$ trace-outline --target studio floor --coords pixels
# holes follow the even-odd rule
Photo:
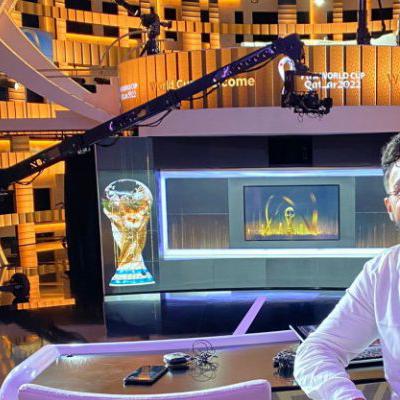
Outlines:
[[[238,291],[214,291],[145,294],[111,298],[102,304],[81,305],[33,310],[17,310],[12,306],[0,306],[0,384],[9,371],[45,344],[52,343],[101,342],[108,341],[129,341],[232,334],[250,314],[253,305],[258,302],[259,307],[253,310],[247,332],[251,333],[289,329],[288,324],[313,324],[321,322],[343,295],[343,291],[293,290],[242,290]]]

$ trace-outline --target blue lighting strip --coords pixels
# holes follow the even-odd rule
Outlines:
[[[159,216],[160,238],[159,249],[161,257],[165,257],[166,253],[168,250],[168,224],[167,217],[166,184],[166,178],[163,174],[165,173],[160,172],[160,195]]]
[[[172,178],[179,179],[185,179],[189,178],[193,179],[200,178],[253,178],[278,177],[349,177],[372,176],[383,176],[382,170],[378,168],[360,168],[356,169],[352,168],[345,168],[337,169],[331,168],[287,169],[271,169],[273,168],[265,170],[196,170],[174,171],[160,171],[160,177],[161,181]]]
[[[385,249],[379,248],[327,248],[321,249],[317,248],[301,249],[255,249],[170,249],[164,250],[164,260],[171,260],[206,259],[250,258],[326,258],[371,258],[381,253]]]
[[[168,249],[168,229],[166,195],[166,179],[202,179],[207,178],[211,179],[224,178],[246,178],[285,177],[289,178],[298,177],[338,177],[383,176],[382,170],[378,168],[330,168],[286,169],[248,170],[197,170],[175,171],[160,171],[160,215],[160,229],[161,233],[160,242],[161,256],[166,260],[208,259],[223,258],[371,258],[382,252],[382,248],[322,248],[260,249]]]

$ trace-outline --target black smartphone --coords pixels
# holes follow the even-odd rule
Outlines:
[[[130,374],[124,378],[124,385],[139,384],[150,385],[157,381],[157,380],[167,372],[167,367],[158,365],[153,365],[151,366],[144,366],[140,367],[135,370]]]

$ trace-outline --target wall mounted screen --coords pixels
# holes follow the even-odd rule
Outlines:
[[[267,186],[245,186],[243,191],[244,199],[244,233],[246,241],[268,241],[323,240],[340,240],[339,227],[339,185],[293,185],[275,186],[269,185]]]

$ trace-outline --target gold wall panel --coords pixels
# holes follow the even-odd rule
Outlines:
[[[53,40],[53,47],[55,60],[61,64],[66,64],[76,66],[86,66],[99,65],[101,57],[105,56],[102,66],[115,66],[124,60],[129,59],[130,49],[127,47],[112,47],[106,55],[107,46],[102,44],[98,44],[83,42],[72,40]]]
[[[365,73],[365,77],[363,78],[362,87],[361,94],[362,92],[362,105],[376,105],[376,66],[377,62],[376,58],[377,52],[375,46],[362,46],[362,69]]]
[[[141,78],[138,86],[137,89],[138,96],[134,100],[134,106],[140,105],[141,103],[146,102],[148,98],[147,89],[144,85],[145,85],[145,78],[140,75],[139,70],[139,58],[137,62],[133,65],[132,66],[131,76],[141,76]],[[164,75],[160,77],[162,78],[161,79],[165,80],[165,75]],[[157,93],[157,96],[161,94],[162,93]],[[165,68],[163,68],[163,71],[165,71]],[[164,58],[162,61],[163,61],[164,64]],[[145,99],[144,101],[141,99]]]
[[[189,53],[190,61],[190,77],[191,81],[193,81],[204,76],[205,72],[203,69],[203,59],[206,51],[193,51]],[[205,104],[203,98],[200,98],[193,100],[192,104],[193,104],[192,108],[203,108]],[[205,92],[198,94],[199,96]]]
[[[305,48],[306,62],[312,72],[323,73],[322,87],[317,89],[324,96],[333,97],[334,106],[385,105],[400,105],[400,47],[354,46],[314,46]],[[122,99],[122,107],[124,111],[143,103],[163,93],[167,90],[181,87],[185,84],[248,54],[254,50],[247,48],[227,48],[173,53],[141,58],[124,62],[119,67],[121,86],[138,83],[136,98]],[[279,106],[282,86],[282,81],[277,70],[278,58],[262,69],[228,79],[218,90],[206,98],[183,103],[182,108],[260,107],[265,106]]]
[[[391,47],[391,72],[389,76],[391,87],[392,88],[391,93],[391,105],[400,105],[400,47]]]
[[[205,52],[205,61],[206,71],[205,73],[207,74],[216,70],[217,66],[217,51],[215,50],[209,50]],[[207,107],[208,108],[216,108],[218,105],[217,91],[214,91],[208,95],[205,99]]]
[[[90,53],[91,55],[90,48],[90,44],[88,43],[82,43],[82,65],[87,66],[93,65],[91,64],[91,60]]]
[[[252,25],[248,24],[243,24],[243,34],[251,34],[252,32]],[[236,32],[236,29],[235,30]]]
[[[156,65],[156,91],[158,97],[166,92],[166,72],[165,68],[166,68],[165,56],[163,55],[156,55],[158,56],[154,56]],[[140,97],[139,98],[138,103],[140,104],[144,102],[142,102]],[[139,97],[141,92],[141,88],[138,93],[139,93]],[[134,71],[131,72],[134,74]]]
[[[232,90],[229,86],[225,86],[218,90],[219,98],[218,106],[221,107],[232,107],[233,102],[232,101]],[[220,62],[218,66],[225,65],[231,62],[232,60],[232,53],[231,49],[222,49],[219,51],[220,55]]]
[[[83,14],[83,19],[85,23],[94,23],[93,13],[92,13],[88,11],[84,11]]]
[[[316,71],[318,72],[327,70],[327,48],[322,46],[319,47],[314,49],[314,50],[311,54],[308,52],[309,63],[308,64],[310,68],[311,71]],[[326,97],[327,95],[327,89],[322,89],[322,95]],[[326,85],[326,80],[323,80],[323,85],[327,86]]]
[[[361,46],[346,46],[345,51],[345,57],[346,61],[345,67],[346,71],[361,71]],[[352,82],[353,87],[345,90],[345,104],[352,106],[357,106],[361,105],[361,89],[359,86],[358,82]]]
[[[343,46],[332,46],[328,49],[329,55],[329,66],[330,71],[336,73],[340,73],[344,71],[344,50],[345,50]],[[333,105],[344,105],[344,90],[341,86],[337,85],[328,90],[330,96],[333,100]]]
[[[261,25],[253,25],[253,33],[258,35],[261,34]],[[237,33],[242,33],[240,32],[239,32]]]
[[[144,89],[142,93],[141,94],[142,99],[146,102],[151,99],[150,98],[150,93],[151,93],[148,88],[148,84],[147,82],[149,78],[147,70],[147,61],[145,57],[142,57],[138,59],[137,68],[138,74],[141,78],[141,82],[140,83],[141,85]]]
[[[261,25],[261,34],[265,35],[269,35],[270,33],[270,29],[269,25]]]
[[[265,68],[255,71],[255,106],[258,107],[267,106],[271,106],[273,102],[272,96],[273,80],[274,73],[272,72],[274,67],[273,63],[269,63]]]
[[[157,90],[155,82],[156,82],[156,65],[155,61],[156,61],[155,57],[144,57],[146,58],[142,58],[146,61],[146,72],[145,72],[147,76],[147,97],[148,99],[152,99],[156,97],[157,95]]]
[[[52,103],[45,104],[39,103],[31,103],[23,102],[9,101],[7,102],[0,102],[0,118],[3,119],[28,118],[56,118],[56,111],[64,108]]]
[[[376,56],[377,64],[377,71],[382,71],[382,73],[378,73],[376,77],[376,104],[384,106],[385,105],[390,105],[391,93],[391,88],[390,81],[387,77],[391,75],[391,64],[390,60],[391,52],[391,48],[386,46],[377,47],[377,58]]]
[[[189,82],[190,78],[189,59],[189,53],[187,52],[180,52],[177,54],[178,60],[178,64],[176,64],[180,67],[178,69],[179,85],[184,83],[185,82]],[[182,110],[183,109],[189,109],[190,107],[190,102],[186,101],[184,101],[181,105]],[[151,58],[155,58],[153,57],[148,57]]]

